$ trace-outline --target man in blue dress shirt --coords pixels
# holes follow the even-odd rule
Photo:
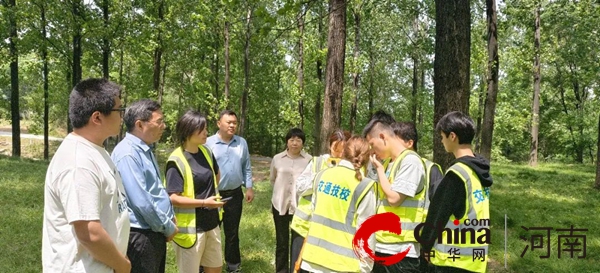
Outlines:
[[[172,239],[178,231],[171,202],[160,177],[160,172],[154,154],[149,146],[160,139],[165,128],[164,119],[160,104],[147,98],[131,104],[127,109],[123,118],[127,131],[125,138],[116,146],[111,156],[122,177],[124,187],[127,194],[128,209],[131,225],[127,254],[131,262],[132,272],[165,273],[166,243]]]
[[[217,124],[219,128],[218,132],[214,135],[208,138],[206,144],[212,151],[217,160],[219,167],[221,176],[218,188],[222,198],[233,197],[223,205],[224,212],[222,221],[225,238],[225,260],[227,264],[227,272],[241,272],[241,259],[239,245],[239,226],[241,218],[244,195],[242,191],[242,185],[246,188],[245,201],[251,203],[254,197],[250,157],[246,140],[239,136],[235,135],[237,127],[237,117],[236,113],[230,110],[224,110],[220,114]]]

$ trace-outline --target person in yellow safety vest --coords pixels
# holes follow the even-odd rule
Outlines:
[[[308,231],[310,217],[312,213],[312,206],[311,202],[313,191],[313,181],[316,174],[322,170],[335,166],[341,159],[345,143],[351,136],[350,132],[337,129],[329,136],[329,146],[330,154],[324,154],[320,156],[315,156],[296,180],[297,206],[291,224],[292,233],[291,258],[291,267],[290,272],[292,272],[299,256],[300,252]],[[301,197],[300,193],[304,193]]]
[[[346,143],[341,161],[335,166],[319,172],[314,179],[315,190],[312,196],[313,212],[308,233],[301,257],[302,261],[301,268],[306,271],[326,273],[335,272],[372,272],[372,262],[368,259],[359,259],[353,250],[352,241],[357,228],[369,217],[376,213],[376,196],[374,187],[375,181],[362,176],[362,169],[369,160],[370,148],[366,140],[357,136],[353,136]],[[368,241],[370,248],[375,244],[374,235]]]
[[[371,157],[371,162],[376,169],[379,189],[379,200],[377,213],[393,212],[400,217],[402,230],[400,235],[389,232],[381,231],[376,233],[377,243],[375,249],[375,254],[380,257],[390,256],[408,250],[406,257],[399,262],[388,266],[378,263],[374,265],[373,273],[402,272],[420,272],[420,246],[414,235],[415,227],[425,221],[428,186],[426,179],[425,168],[420,156],[415,152],[409,149],[409,142],[395,135],[391,126],[376,119],[368,123],[363,132],[372,148],[374,153]],[[386,168],[377,159],[389,159],[389,163]]]
[[[179,233],[173,238],[177,265],[180,273],[197,273],[200,265],[204,267],[205,273],[220,273],[223,264],[221,246],[221,237],[219,225],[220,217],[219,209],[224,205],[218,193],[219,169],[217,162],[210,149],[205,146],[207,135],[207,122],[205,117],[198,112],[189,110],[178,121],[175,128],[176,140],[178,145],[168,158],[165,183],[175,212]]]
[[[430,205],[429,213],[422,229],[420,241],[423,245],[424,256],[435,266],[435,272],[486,272],[488,256],[489,236],[489,187],[494,183],[490,174],[490,165],[486,159],[473,153],[471,146],[475,131],[472,119],[461,112],[450,112],[441,118],[436,126],[436,131],[440,133],[442,143],[446,151],[453,154],[456,158],[446,172]],[[450,235],[445,229],[453,231]]]

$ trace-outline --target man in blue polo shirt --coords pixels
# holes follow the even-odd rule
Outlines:
[[[232,197],[223,207],[224,211],[222,222],[225,236],[225,260],[227,264],[227,272],[241,272],[241,257],[239,247],[239,226],[241,218],[244,195],[242,191],[242,185],[246,188],[245,201],[251,203],[254,197],[250,157],[246,140],[239,136],[235,135],[237,127],[237,117],[236,113],[230,110],[224,110],[220,114],[217,124],[219,128],[218,132],[214,135],[208,138],[206,144],[212,151],[217,160],[219,166],[220,172],[219,192],[223,198]]]
[[[116,146],[111,156],[122,177],[124,187],[127,194],[127,201],[131,226],[127,254],[131,262],[132,268],[131,272],[158,273],[165,273],[166,242],[170,241],[178,231],[171,203],[168,195],[163,186],[160,176],[160,172],[154,155],[149,145],[159,140],[165,128],[164,118],[160,106],[157,102],[147,99],[143,99],[132,104],[127,109],[123,118],[127,131],[125,138]]]

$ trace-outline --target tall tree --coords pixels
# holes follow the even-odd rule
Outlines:
[[[223,99],[226,104],[226,108],[229,108],[230,92],[230,23],[226,20],[224,26],[224,50],[225,54],[224,59],[225,66],[224,79],[224,95]]]
[[[74,86],[81,81],[82,77],[82,69],[81,65],[82,51],[81,43],[82,37],[82,31],[84,7],[81,0],[73,0],[71,4],[73,21],[72,46],[72,67],[71,71],[72,87],[76,87]],[[72,125],[69,117],[68,122],[68,132],[71,132],[73,130]]]
[[[248,3],[248,7],[246,21],[246,30],[244,44],[244,86],[242,94],[241,105],[241,110],[239,132],[241,136],[245,136],[247,125],[248,102],[248,98],[250,89],[250,51],[251,29],[252,8]]]
[[[354,66],[353,64],[352,81],[352,88],[350,112],[350,124],[349,128],[350,132],[354,132],[356,125],[357,112],[359,91],[360,73],[359,56],[360,58],[360,19],[361,21],[360,10],[362,5],[359,5],[352,8],[352,13],[354,21],[354,39],[353,60]]]
[[[420,72],[419,74],[420,64],[420,59],[418,47],[419,35],[419,14],[418,9],[415,9],[414,15],[415,15],[413,23],[413,48],[411,56],[413,63],[412,88],[411,116],[412,121],[416,126],[417,122],[417,113],[419,102],[419,97],[418,99],[420,85],[419,84]]]
[[[109,67],[110,49],[109,14],[109,0],[102,0],[102,4],[101,4],[103,19],[104,28],[102,42],[102,69],[104,78],[109,79]]]
[[[600,189],[600,116],[599,114],[598,121],[598,128],[597,143],[596,168],[596,172],[595,183],[594,187],[597,189]]]
[[[298,13],[297,18],[297,24],[299,33],[298,42],[298,65],[297,70],[298,86],[299,94],[300,98],[298,104],[298,111],[300,118],[299,128],[304,130],[304,21],[306,10],[303,3]]]
[[[484,114],[481,135],[481,145],[480,154],[487,159],[491,160],[492,141],[496,106],[498,89],[498,82],[499,60],[498,52],[497,29],[497,15],[496,0],[486,0],[486,6],[487,28],[488,29],[487,38],[488,63],[487,66],[487,93],[485,101]]]
[[[41,1],[38,3],[40,10],[41,19],[40,23],[42,43],[41,46],[41,54],[43,65],[42,73],[43,77],[44,103],[44,115],[43,119],[44,125],[44,159],[47,160],[49,159],[49,98],[49,81],[48,77],[49,73],[48,68],[48,57],[47,36],[47,32],[46,9],[46,5],[45,1]]]
[[[158,103],[162,104],[163,95],[161,85],[161,75],[162,63],[161,65],[163,50],[163,42],[164,18],[165,0],[161,0],[158,2],[157,17],[157,21],[156,23],[158,31],[156,38],[156,46],[154,50],[153,75],[153,87],[158,97]]]
[[[321,138],[321,125],[323,120],[322,117],[322,98],[321,96],[322,92],[318,91],[315,100],[314,107],[314,111],[315,115],[313,135],[314,141],[313,154],[321,154],[321,140],[324,138]],[[324,46],[324,37],[323,32],[324,26],[323,19],[323,10],[322,5],[317,5],[318,13],[318,18],[319,18],[317,26],[318,44],[318,49],[322,50]],[[316,57],[316,68],[317,78],[320,84],[319,86],[323,86],[324,79],[323,76],[323,63],[321,57]],[[327,145],[324,147],[328,147],[328,143]]]
[[[534,64],[533,68],[534,76],[534,87],[532,109],[531,136],[531,143],[529,165],[533,167],[536,167],[538,163],[538,144],[539,122],[540,93],[541,74],[540,71],[540,17],[541,5],[540,1],[537,0],[535,10],[535,23],[534,46]]]
[[[321,130],[321,153],[327,153],[328,141],[328,137],[334,130],[340,126],[341,120],[342,98],[344,78],[344,63],[346,39],[346,0],[329,0],[329,17],[328,46],[326,72],[326,82],[323,111],[323,116]]]
[[[471,28],[470,0],[435,0],[435,7],[436,12],[435,19],[436,26],[435,45],[434,78],[434,127],[445,113],[453,111],[469,112],[470,80],[470,62]],[[434,136],[434,160],[444,167],[448,167],[452,159],[451,155],[446,153],[439,136]]]
[[[9,14],[9,40],[10,62],[11,101],[11,110],[12,132],[12,156],[17,157],[21,156],[20,125],[19,94],[19,68],[18,64],[19,54],[17,48],[18,31],[17,24],[17,9],[15,0],[2,1],[4,2]]]

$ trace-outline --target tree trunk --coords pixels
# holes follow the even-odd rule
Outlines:
[[[488,94],[485,90],[486,87],[481,80],[478,95],[478,106],[475,132],[474,143],[475,147],[473,151],[476,153],[480,153],[481,141],[481,137],[482,123],[484,112],[484,106],[486,98],[484,97]]]
[[[533,167],[536,167],[538,163],[538,143],[539,121],[539,110],[540,104],[539,100],[540,94],[540,84],[541,80],[540,67],[540,15],[541,5],[538,1],[535,11],[535,25],[534,48],[535,55],[534,58],[534,88],[533,101],[532,112],[531,143],[529,165]]]
[[[164,1],[161,0],[158,7],[158,20],[157,24],[158,28],[157,42],[156,40],[157,45],[154,51],[153,74],[153,88],[157,95],[159,104],[162,104],[162,96],[160,87],[161,83],[161,70],[162,66],[161,64],[163,49],[162,33],[163,29],[164,11]]]
[[[123,45],[121,44],[119,65],[119,82],[122,86],[124,83],[123,74],[123,70],[124,54]],[[123,121],[121,119],[121,124],[119,134],[117,138],[117,143],[121,141],[123,139],[125,132],[124,133],[125,130],[123,125]],[[123,93],[124,91],[122,87],[119,96],[123,100],[122,102],[124,107],[128,106],[127,105],[127,92]]]
[[[82,28],[82,21],[83,5],[80,0],[74,0],[72,3],[72,9],[74,21],[74,29],[72,43],[73,48],[72,77],[72,87],[76,87],[74,86],[81,81],[82,75],[81,61],[82,51],[81,44],[82,34],[81,36]],[[68,132],[72,132],[73,129],[70,120],[68,123]]]
[[[105,33],[103,37],[102,54],[103,58],[102,59],[102,63],[103,77],[109,80],[109,68],[110,46],[109,23],[109,0],[103,0],[102,5],[104,28]]]
[[[240,120],[239,133],[242,136],[246,136],[247,124],[248,100],[250,85],[250,50],[251,28],[251,23],[252,11],[251,7],[248,7],[246,22],[246,32],[244,48],[244,87],[242,95]]]
[[[326,82],[323,111],[323,122],[321,128],[321,153],[328,153],[328,137],[335,129],[340,128],[342,100],[344,77],[344,65],[346,34],[346,0],[330,0],[329,5],[330,12],[329,17],[328,46],[326,72]]]
[[[43,77],[44,104],[44,115],[43,119],[44,125],[44,159],[47,160],[49,159],[49,104],[48,100],[49,96],[48,76],[49,72],[48,69],[48,65],[47,38],[46,28],[47,24],[46,19],[45,2],[40,2],[41,20],[42,43],[41,56],[42,54],[43,69],[42,73]]]
[[[226,104],[226,108],[229,108],[230,86],[230,67],[229,44],[230,40],[229,31],[229,22],[225,20],[224,35],[225,38],[224,43],[224,47],[225,53],[224,60],[225,64],[224,87],[224,98],[223,98]]]
[[[597,189],[600,189],[600,116],[599,114],[598,124],[598,128],[597,145],[596,164],[596,171],[595,186],[593,186]]]
[[[434,126],[447,113],[453,111],[459,111],[469,114],[470,78],[470,48],[471,40],[470,29],[471,17],[469,0],[435,0],[436,17],[436,27],[434,73]],[[446,152],[441,142],[441,138],[437,134],[434,138],[434,160],[446,169],[452,160],[452,156]]]
[[[15,0],[9,0],[6,7],[9,14],[9,40],[10,62],[11,93],[11,112],[12,134],[12,157],[20,157],[21,155],[20,121],[19,98],[19,78],[18,59],[19,55],[16,44],[18,39],[17,16],[17,10]]]
[[[419,27],[419,14],[417,11],[413,24],[413,29],[414,37],[412,57],[413,65],[412,91],[411,112],[411,119],[416,127],[417,121],[417,113],[419,102],[419,76],[420,62],[417,41],[418,43]]]
[[[359,61],[360,49],[359,45],[360,39],[360,11],[356,8],[353,13],[354,21],[355,24],[354,29],[355,38],[354,41],[354,50],[353,54],[354,62],[354,71],[352,76],[353,78],[353,93],[351,98],[350,121],[350,133],[355,131],[357,115],[357,108],[359,92],[360,70]]]
[[[298,65],[297,70],[299,97],[298,107],[298,111],[300,118],[299,128],[304,130],[304,67],[304,42],[303,38],[304,34],[304,22],[305,10],[304,5],[302,5],[299,12],[297,20],[298,24],[299,35],[298,44]]]
[[[317,91],[317,96],[315,100],[314,109],[314,119],[315,119],[313,132],[314,144],[312,154],[315,155],[321,154],[321,139],[320,132],[322,121],[322,103],[321,92]],[[321,6],[319,6],[319,14],[318,27],[317,31],[319,39],[319,50],[323,49],[324,38],[323,31],[323,19]],[[316,61],[316,69],[317,77],[322,87],[324,82],[323,75],[323,65],[322,61],[319,56]]]
[[[375,61],[374,59],[373,52],[369,51],[369,77],[368,98],[368,105],[369,117],[371,117],[374,113],[374,92],[375,94],[374,85]]]
[[[488,31],[488,63],[487,94],[485,102],[483,125],[481,137],[481,147],[480,154],[487,159],[491,160],[492,141],[493,135],[496,104],[497,100],[498,86],[499,58],[497,36],[497,8],[495,0],[486,0],[486,8]]]

